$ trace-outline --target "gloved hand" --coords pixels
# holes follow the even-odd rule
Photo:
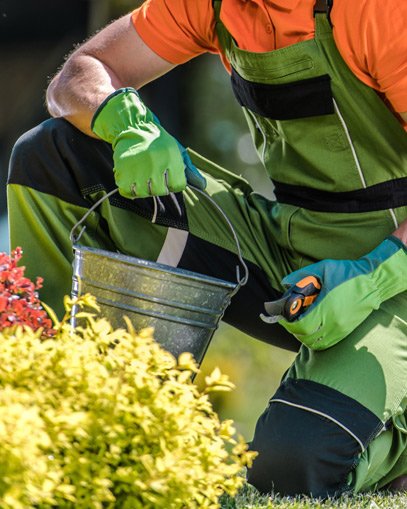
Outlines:
[[[124,88],[117,90],[105,99],[96,112],[93,118],[91,128],[95,134],[112,145],[113,153],[115,180],[121,195],[127,198],[141,198],[151,196],[161,196],[184,190],[188,181],[202,190],[206,187],[206,181],[193,164],[185,148],[161,126],[156,116],[144,105],[135,89],[131,88]]]
[[[312,275],[318,278],[322,284],[322,289],[313,304],[296,320],[291,323],[284,319],[278,321],[300,341],[310,348],[316,350],[322,350],[332,346],[347,336],[360,324],[366,319],[373,310],[378,309],[381,303],[397,294],[407,290],[407,252],[406,247],[397,237],[391,236],[386,239],[376,248],[368,254],[356,260],[324,260],[291,273],[283,279],[282,283],[288,286],[293,285],[306,276]]]

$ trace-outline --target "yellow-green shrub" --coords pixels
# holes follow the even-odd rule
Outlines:
[[[235,440],[232,421],[220,422],[208,399],[207,392],[215,389],[226,390],[231,385],[217,369],[207,380],[207,387],[200,392],[191,381],[191,375],[197,368],[189,354],[183,354],[177,361],[154,341],[150,329],[137,334],[128,323],[128,330],[113,330],[108,321],[81,312],[86,324],[72,331],[67,322],[72,303],[66,298],[67,316],[57,327],[56,338],[40,339],[41,332],[22,327],[0,333],[0,509],[59,508],[93,509],[102,508],[138,509],[163,508],[217,508],[219,495],[225,492],[233,495],[243,482],[239,472],[253,457],[241,439]],[[87,296],[80,303],[95,306],[94,300]]]

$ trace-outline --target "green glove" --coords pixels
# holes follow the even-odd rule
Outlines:
[[[94,115],[91,126],[92,131],[98,136],[112,145],[113,153],[115,180],[121,195],[127,198],[142,198],[152,196],[161,196],[184,190],[188,180],[197,187],[204,189],[206,185],[206,181],[192,163],[185,148],[161,126],[156,116],[144,105],[135,89],[131,88],[124,88],[117,90],[103,101]]]
[[[283,319],[278,322],[282,325],[308,347],[315,350],[322,350],[332,346],[347,336],[370,315],[373,310],[378,309],[382,302],[407,289],[407,252],[406,247],[398,238],[390,236],[371,252],[360,259],[354,260],[324,260],[294,272],[283,279],[283,284],[291,286],[306,276],[312,275],[318,278],[322,284],[322,288],[315,302],[295,321],[289,322]]]

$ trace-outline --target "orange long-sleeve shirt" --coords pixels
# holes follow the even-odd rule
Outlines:
[[[407,112],[407,1],[389,0],[335,0],[331,15],[334,37],[340,53],[353,73],[363,82],[383,94],[396,112]],[[211,0],[148,0],[132,13],[132,19],[137,32],[148,46],[161,57],[174,64],[181,64],[205,52],[217,53],[221,55],[227,68],[228,64],[223,58],[214,26],[215,22]],[[223,22],[237,42],[240,48],[255,52],[264,52],[287,46],[314,37],[313,0],[223,0],[221,16]]]

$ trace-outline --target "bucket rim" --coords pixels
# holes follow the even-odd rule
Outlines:
[[[131,265],[149,268],[158,272],[174,274],[176,276],[185,277],[192,280],[200,282],[204,282],[208,284],[232,290],[236,288],[239,283],[235,283],[211,276],[180,268],[128,255],[123,254],[118,252],[114,252],[92,247],[84,246],[77,244],[73,244],[73,249],[76,255],[77,252],[89,252],[97,256],[105,257],[123,262]]]

